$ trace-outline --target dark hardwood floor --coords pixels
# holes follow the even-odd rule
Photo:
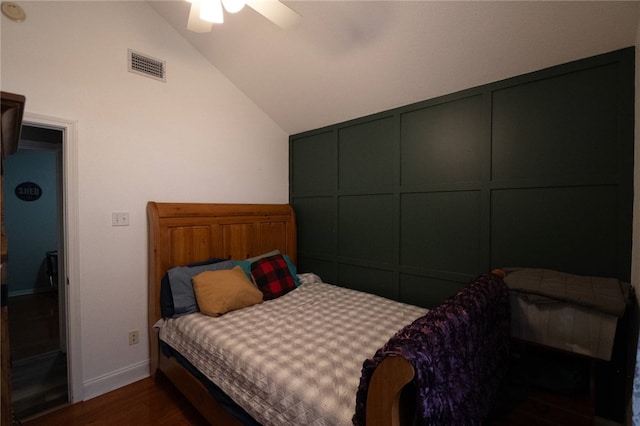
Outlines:
[[[90,400],[70,405],[41,416],[23,422],[23,426],[84,426],[139,425],[204,426],[208,424],[190,404],[160,373],[156,379],[147,378]]]
[[[8,301],[9,335],[10,336],[12,405],[14,416],[18,421],[68,402],[67,367],[66,354],[60,350],[58,299],[57,293],[51,291],[22,296],[10,297]]]
[[[92,425],[98,426],[105,425],[141,425],[204,426],[208,424],[190,404],[161,373],[156,379],[147,378],[93,399],[67,406],[24,422],[23,426]],[[567,426],[594,425],[592,405],[589,397],[581,398],[567,397],[537,390],[533,390],[523,398],[516,397],[513,404],[508,407],[502,407],[485,426]]]
[[[594,394],[592,378],[592,364],[590,360],[565,353],[536,346],[523,345],[515,342],[512,347],[508,373],[491,417],[490,426],[508,426],[512,425],[535,426],[590,426],[596,424]]]
[[[8,301],[10,346],[11,358],[15,361],[59,349],[59,318],[57,294],[52,291],[20,296],[10,297]]]
[[[593,402],[588,396],[582,397],[569,397],[538,390],[532,390],[526,399],[518,403],[491,421],[490,426],[590,426],[597,424],[593,411]]]

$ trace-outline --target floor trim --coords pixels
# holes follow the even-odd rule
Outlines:
[[[149,376],[149,360],[145,360],[100,376],[84,382],[83,393],[85,401],[145,378]]]

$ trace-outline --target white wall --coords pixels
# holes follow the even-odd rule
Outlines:
[[[288,203],[288,135],[193,49],[144,2],[21,2],[28,19],[22,24],[11,23],[3,15],[1,25],[1,90],[26,95],[26,113],[77,121],[78,270],[79,274],[71,283],[79,293],[83,394],[86,399],[148,374],[147,322],[147,236],[145,208],[148,200],[162,201]],[[129,48],[167,62],[167,81],[164,83],[127,72],[127,52]],[[130,212],[130,227],[111,227],[111,212]],[[140,329],[140,344],[128,346],[127,332]]]

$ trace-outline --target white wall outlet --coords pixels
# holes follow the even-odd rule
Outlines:
[[[139,343],[139,332],[138,330],[134,330],[134,331],[129,332],[128,339],[129,337],[129,345],[134,345]]]
[[[129,213],[127,212],[116,212],[112,213],[112,226],[129,226]]]

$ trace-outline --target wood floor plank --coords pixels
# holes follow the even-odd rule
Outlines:
[[[46,292],[13,297],[8,300],[9,316],[8,323],[11,349],[11,384],[12,390],[11,401],[15,418],[19,421],[68,402],[67,369],[66,357],[60,347],[59,331],[58,296],[54,291]]]
[[[21,296],[10,297],[8,301],[8,322],[11,351],[11,357],[13,361],[55,350],[60,350],[58,299],[58,295],[52,291]]]
[[[87,401],[67,406],[42,416],[23,422],[23,426],[106,426],[117,425],[202,426],[209,425],[181,394],[159,373],[156,379],[148,378]],[[516,406],[511,410],[486,424],[492,426],[559,426],[585,424],[593,424],[584,419],[569,415],[566,419],[558,420],[554,405],[559,398],[536,393],[535,398],[528,399],[520,406]],[[531,403],[538,406],[534,411],[530,410]]]
[[[44,415],[23,422],[24,426],[104,426],[119,425],[204,426],[208,424],[180,393],[162,376],[158,375],[157,379],[147,378],[132,384],[87,401],[70,405]]]

